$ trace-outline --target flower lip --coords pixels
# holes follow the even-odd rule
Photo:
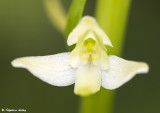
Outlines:
[[[100,90],[101,84],[101,71],[99,67],[94,65],[92,61],[92,55],[89,55],[89,59],[87,63],[86,64],[80,65],[80,66],[77,71],[76,75],[75,84],[74,93],[82,96],[87,96],[92,94]]]

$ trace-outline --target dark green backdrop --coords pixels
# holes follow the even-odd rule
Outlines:
[[[1,0],[0,3],[0,113],[2,108],[17,109],[22,108],[27,110],[28,113],[77,113],[78,109],[78,96],[73,95],[73,85],[68,87],[63,87],[61,88],[52,86],[45,83],[36,78],[27,71],[23,69],[16,69],[10,66],[10,62],[15,58],[25,56],[29,56],[46,55],[58,53],[66,51],[65,45],[64,44],[63,35],[58,32],[51,24],[46,14],[42,0]],[[160,113],[160,59],[159,61],[160,55],[160,40],[159,36],[160,30],[159,28],[160,24],[160,2],[157,0],[133,0],[132,2],[127,29],[126,37],[123,54],[123,58],[140,61],[144,61],[148,62],[150,66],[150,70],[149,74],[145,75],[139,75],[123,86],[118,89],[117,88],[115,102],[114,113]],[[95,10],[94,11],[95,4],[93,0],[88,0],[85,10],[84,14],[93,15]],[[71,1],[63,0],[66,9],[68,9]]]

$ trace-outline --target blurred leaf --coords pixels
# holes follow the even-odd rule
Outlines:
[[[48,17],[56,29],[57,28],[60,32],[64,33],[65,31],[66,22],[67,16],[65,10],[62,5],[60,0],[44,0],[45,8],[46,8],[46,12],[48,15]]]
[[[67,23],[66,30],[66,36],[70,35],[69,34],[78,23],[81,18],[81,17],[83,13],[84,8],[86,1],[87,0],[73,0],[71,6],[69,10]]]

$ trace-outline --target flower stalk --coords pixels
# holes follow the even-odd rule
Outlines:
[[[110,39],[114,47],[115,48],[107,47],[108,53],[109,54],[113,54],[119,56],[121,56],[122,52],[123,43],[126,25],[127,23],[128,14],[130,5],[131,4],[131,0],[97,0],[97,6],[96,13],[96,17],[101,28],[103,29]],[[87,97],[81,98],[80,109],[80,113],[112,113],[113,106],[114,96],[115,91],[107,90],[103,88],[101,88],[101,90],[97,93],[91,96]]]

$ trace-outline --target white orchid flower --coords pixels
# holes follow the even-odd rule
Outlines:
[[[15,67],[25,68],[31,72],[34,75],[45,82],[55,86],[67,86],[75,83],[74,93],[81,96],[87,96],[96,92],[99,91],[101,86],[107,89],[115,89],[121,86],[128,81],[137,74],[142,73],[147,73],[150,67],[145,63],[141,62],[129,61],[118,57],[113,55],[107,56],[107,50],[105,45],[113,46],[112,45],[109,39],[102,29],[98,25],[95,19],[89,16],[84,16],[81,20],[77,26],[69,35],[67,42],[69,46],[75,44],[76,46],[72,52],[66,52],[53,55],[44,56],[28,57],[18,58],[12,61],[12,65]]]

